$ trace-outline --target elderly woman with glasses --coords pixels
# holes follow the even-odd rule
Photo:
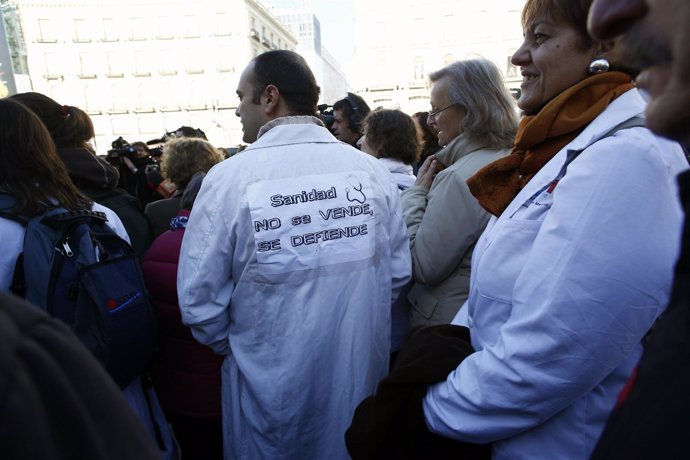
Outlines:
[[[402,193],[402,204],[410,239],[413,264],[413,284],[408,294],[410,305],[410,330],[433,324],[449,323],[468,296],[472,249],[488,221],[489,217],[469,191],[466,180],[487,164],[509,153],[518,123],[517,110],[497,67],[486,59],[473,59],[456,62],[430,74],[431,87],[430,102],[432,108],[428,115],[428,124],[436,131],[441,151],[428,157],[420,168],[415,185]]]

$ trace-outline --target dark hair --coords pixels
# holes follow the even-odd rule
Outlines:
[[[521,21],[523,29],[527,28],[536,20],[542,18],[548,18],[562,20],[576,32],[578,36],[577,45],[581,51],[585,51],[596,45],[598,41],[592,38],[587,29],[587,21],[590,8],[594,0],[527,0],[522,12]],[[639,69],[632,68],[618,61],[620,60],[615,50],[609,53],[605,56],[610,63],[610,70],[628,73],[633,79],[639,73]]]
[[[295,52],[284,50],[276,50],[263,53],[253,59],[254,67],[253,71],[254,83],[252,98],[253,104],[259,104],[261,94],[268,85],[274,85],[279,91],[282,98],[285,102],[291,115],[317,115],[317,106],[320,90],[313,74],[304,58]]]
[[[421,144],[420,161],[422,161],[432,154],[438,152],[441,148],[438,144],[438,139],[437,134],[433,128],[428,123],[428,110],[423,112],[417,112],[413,114],[413,118],[417,124]]]
[[[94,137],[94,128],[90,117],[82,110],[73,106],[62,105],[50,98],[42,94],[33,92],[15,94],[11,98],[21,103],[35,113],[46,126],[57,148],[87,148],[87,142]]]
[[[366,142],[375,152],[378,158],[392,158],[401,160],[405,164],[411,165],[418,160],[419,152],[419,143],[418,132],[413,119],[408,115],[399,110],[378,109],[369,113],[363,123],[366,134]]]
[[[150,153],[150,150],[147,144],[141,141],[135,141],[137,142],[132,142],[130,145],[133,147],[139,147],[143,148],[145,152]]]
[[[40,214],[46,210],[60,205],[70,210],[76,210],[90,207],[91,202],[78,191],[70,179],[65,165],[57,155],[55,145],[47,129],[36,114],[16,100],[8,99],[0,99],[0,174],[0,190],[11,195],[16,202],[13,212],[29,217]]]
[[[367,103],[361,96],[348,92],[347,97],[336,102],[333,106],[333,110],[341,111],[343,116],[348,120],[350,130],[354,132],[361,133],[362,129],[362,123],[371,110]]]
[[[587,28],[587,21],[589,10],[593,0],[527,0],[522,11],[521,20],[524,30],[537,19],[545,17],[562,20],[576,31],[579,37],[578,43],[582,50],[590,48],[595,42],[589,34]]]
[[[205,134],[201,129],[197,129],[187,126],[182,126],[176,130],[172,133],[177,137],[200,138],[206,140],[208,140]]]

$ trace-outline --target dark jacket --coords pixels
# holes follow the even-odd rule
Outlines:
[[[172,197],[165,199],[155,201],[146,205],[145,210],[145,214],[150,223],[154,239],[169,229],[170,229],[170,220],[178,215],[181,208],[180,206],[182,195],[182,191],[178,189]]]
[[[198,343],[193,337],[189,328],[182,324],[177,295],[177,269],[184,228],[166,231],[156,239],[145,256],[142,265],[145,281],[153,300],[157,321],[159,337],[159,354],[153,365],[153,382],[160,402],[165,412],[197,418],[212,418],[221,416],[221,368],[223,357],[215,354],[211,349]]]
[[[635,374],[619,397],[619,404],[610,417],[592,456],[592,460],[677,459],[690,457],[690,218],[690,171],[679,175],[679,183],[685,214],[681,253],[675,269],[675,277],[669,306],[656,323]]]
[[[141,210],[138,200],[124,190],[117,188],[119,174],[117,169],[85,149],[77,148],[60,148],[56,151],[67,167],[71,179],[81,192],[94,201],[113,210],[121,220],[130,238],[131,244],[135,252],[141,256],[151,244],[152,237],[147,218]]]
[[[461,361],[473,352],[468,328],[452,325],[441,325],[422,328],[413,333],[403,345],[390,375],[381,381],[375,395],[364,400],[356,409],[351,425],[345,434],[347,450],[354,460],[380,460],[447,459],[488,460],[491,455],[490,445],[464,443],[436,435],[428,431],[424,418],[422,402],[429,385],[445,380]]]
[[[161,459],[160,453],[116,385],[101,366],[62,322],[51,318],[37,308],[13,296],[0,292],[0,456],[4,460],[61,460],[84,459],[95,460],[118,459]]]

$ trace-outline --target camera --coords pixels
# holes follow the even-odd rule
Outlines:
[[[112,149],[107,151],[107,158],[118,158],[124,156],[130,157],[136,155],[137,151],[137,147],[130,144],[125,140],[121,136],[113,142],[111,144]]]
[[[149,148],[149,155],[154,158],[154,159],[159,160],[163,153],[163,151],[162,147],[152,147],[154,148]]]
[[[317,106],[322,120],[326,128],[330,130],[334,122],[334,116],[333,107],[326,104],[322,104]]]

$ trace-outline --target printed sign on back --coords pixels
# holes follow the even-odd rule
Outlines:
[[[317,175],[257,182],[248,187],[247,194],[252,220],[258,260],[264,273],[283,273],[345,262],[367,259],[374,255],[375,239],[374,203],[372,199],[372,190],[367,173],[353,172]]]

